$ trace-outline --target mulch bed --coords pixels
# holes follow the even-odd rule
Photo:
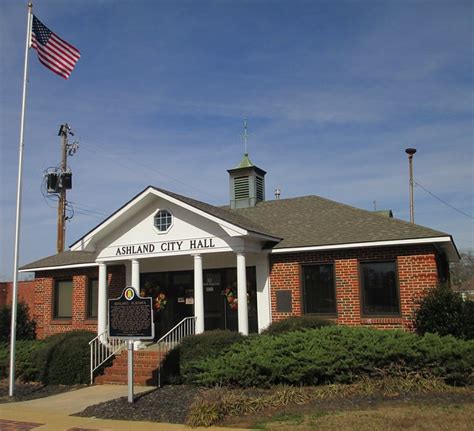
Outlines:
[[[183,385],[177,386],[170,385],[139,395],[133,404],[128,402],[126,397],[121,398],[92,406],[74,415],[77,416],[110,419],[128,420],[175,423],[184,424],[191,406],[197,398],[207,398],[207,393],[213,393],[209,389]],[[467,393],[440,392],[421,394],[401,394],[394,396],[375,395],[371,396],[354,396],[333,398],[325,400],[314,400],[302,405],[292,405],[285,408],[270,408],[257,414],[234,417],[226,417],[218,425],[242,427],[252,427],[256,416],[261,418],[270,417],[280,410],[290,409],[294,412],[315,410],[322,411],[355,410],[367,408],[388,403],[398,403],[445,404],[474,402],[474,392],[471,391]],[[269,395],[273,389],[249,389],[238,392],[254,397]]]
[[[185,422],[190,407],[194,400],[206,389],[183,385],[177,386],[169,385],[137,396],[134,403],[129,403],[126,397],[120,398],[89,407],[73,416],[94,417],[105,419],[139,420],[157,422],[177,423],[181,424]]]
[[[75,385],[71,386],[59,385],[49,385],[47,386],[40,383],[33,383],[35,382],[27,383],[17,382],[15,385],[14,397],[9,397],[9,385],[7,380],[0,380],[0,403],[24,401],[46,397],[85,387],[87,385]]]

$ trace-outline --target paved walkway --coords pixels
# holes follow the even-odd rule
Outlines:
[[[121,397],[127,396],[127,385],[96,385],[44,398],[28,401],[0,404],[0,431],[126,431],[147,431],[151,430],[158,431],[166,431],[191,430],[184,425],[138,421],[122,421],[68,416],[81,411],[89,406]],[[150,387],[135,387],[135,395],[150,389]],[[212,427],[205,430],[221,430],[230,431],[232,428],[224,428]]]

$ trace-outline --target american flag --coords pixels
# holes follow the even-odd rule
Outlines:
[[[50,70],[66,79],[68,79],[72,71],[80,57],[80,52],[74,47],[62,39],[50,30],[40,21],[33,14],[33,20],[31,46],[36,49],[39,61]]]

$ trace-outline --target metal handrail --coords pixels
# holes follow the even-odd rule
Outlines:
[[[176,325],[158,340],[156,343],[158,347],[159,358],[158,379],[158,387],[161,387],[161,364],[163,357],[165,353],[174,348],[180,344],[182,339],[190,335],[195,335],[195,326],[196,318],[197,317],[193,316],[185,318]]]
[[[125,347],[126,347],[126,341],[120,339],[108,337],[108,329],[97,336],[89,342],[90,348],[90,381],[93,385],[94,377],[94,372],[110,358]]]

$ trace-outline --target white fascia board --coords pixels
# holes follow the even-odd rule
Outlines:
[[[252,237],[258,239],[269,241],[271,241],[280,242],[282,239],[283,238],[271,236],[255,232],[250,231],[248,234]]]
[[[93,263],[75,264],[58,266],[42,267],[26,269],[19,270],[19,272],[23,273],[32,272],[45,271],[54,270],[69,269],[80,268],[89,267],[93,267],[98,266],[98,263],[94,262]]]
[[[419,239],[395,240],[354,243],[330,245],[316,246],[298,247],[271,249],[272,254],[284,253],[325,250],[343,249],[367,247],[384,246],[409,245],[433,243],[450,242],[452,241],[450,237],[446,235],[446,237],[421,238]]]

